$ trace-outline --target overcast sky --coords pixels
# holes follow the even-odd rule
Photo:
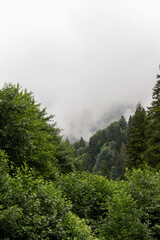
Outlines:
[[[122,114],[127,117],[134,109],[139,100],[145,106],[149,105],[151,101],[152,89],[156,81],[156,76],[160,62],[160,0],[154,0],[44,0],[0,0],[0,88],[6,82],[19,83],[23,87],[33,92],[37,101],[42,103],[43,107],[47,107],[47,112],[56,115],[55,120],[60,128],[64,129],[64,134],[78,137],[82,136],[86,139],[92,135],[97,129],[106,127],[110,121],[118,120]]]

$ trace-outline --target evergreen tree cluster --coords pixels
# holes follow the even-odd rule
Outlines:
[[[98,131],[89,139],[89,143],[84,145],[80,145],[80,141],[82,142],[83,137],[79,142],[74,143],[74,147],[76,148],[76,155],[80,158],[81,162],[81,167],[83,171],[89,171],[95,174],[106,176],[110,179],[110,178],[115,179],[119,177],[124,174],[127,161],[128,157],[126,152],[127,136],[127,123],[123,115],[120,120],[116,122],[112,123],[106,128]],[[77,149],[77,146],[81,146],[81,147]]]
[[[106,128],[102,130],[98,130],[89,140],[88,144],[84,145],[80,145],[80,141],[82,142],[83,137],[79,142],[74,143],[74,147],[76,147],[76,154],[80,157],[81,161],[82,170],[87,171],[93,172],[94,174],[103,175],[110,179],[117,179],[123,176],[126,168],[130,169],[135,168],[143,167],[144,164],[147,164],[153,168],[160,169],[160,76],[157,74],[157,81],[155,86],[153,90],[153,100],[150,107],[146,111],[140,102],[137,104],[136,109],[134,115],[129,118],[128,123],[122,115],[121,119],[119,121],[112,123]]]
[[[160,169],[160,77],[158,74],[157,76],[157,81],[154,88],[153,87],[153,92],[152,96],[153,100],[150,107],[149,106],[146,112],[145,112],[144,108],[139,103],[137,106],[136,111],[134,115],[130,120],[131,121],[130,126],[128,144],[127,152],[128,150],[129,160],[128,165],[130,168],[134,168],[143,167],[144,164],[147,164],[152,167],[158,169],[156,170]]]

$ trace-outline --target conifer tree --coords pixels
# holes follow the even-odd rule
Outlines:
[[[129,168],[136,167],[136,168],[143,164],[142,157],[142,155],[145,150],[145,125],[146,113],[144,109],[140,103],[138,103],[134,116],[132,118],[130,130],[129,132],[129,136],[127,148],[127,152],[129,156],[128,165]]]
[[[130,115],[127,126],[126,135],[127,133],[127,142],[130,134],[132,123],[132,116]]]
[[[126,130],[127,126],[127,123],[125,118],[123,117],[125,116],[121,116],[120,120],[118,122],[119,127],[123,130]]]
[[[145,153],[146,161],[147,159],[148,164],[159,169],[160,167],[160,75],[157,75],[157,81],[154,88],[153,87],[153,92],[152,96],[153,100],[150,107],[148,109],[148,115],[147,119],[148,121],[146,134],[147,136],[147,149]]]

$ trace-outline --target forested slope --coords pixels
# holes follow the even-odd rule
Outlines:
[[[85,142],[82,137],[79,141],[75,142],[73,145],[80,160],[82,169],[84,171],[89,171],[99,175],[103,175],[110,179],[120,179],[125,172],[126,168],[132,169],[133,168],[143,167],[144,163],[158,170],[160,167],[160,79],[158,74],[157,81],[153,90],[153,100],[150,107],[148,107],[146,111],[139,101],[137,105],[134,115],[130,116],[128,123],[122,115],[120,120],[112,123],[107,127],[105,129],[99,130],[92,136],[90,138],[88,143]]]

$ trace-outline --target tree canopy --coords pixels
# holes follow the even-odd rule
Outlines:
[[[32,93],[26,90],[22,90],[18,83],[16,86],[10,83],[11,84],[5,84],[3,88],[0,91],[0,145],[1,149],[5,151],[13,165],[18,166],[22,166],[25,162],[31,167],[35,168],[42,174],[50,175],[54,174],[56,170],[63,171],[68,171],[72,170],[73,166],[72,152],[71,148],[63,141],[60,135],[60,129],[57,128],[52,115],[48,116],[45,109],[40,109],[41,104],[37,104]]]

